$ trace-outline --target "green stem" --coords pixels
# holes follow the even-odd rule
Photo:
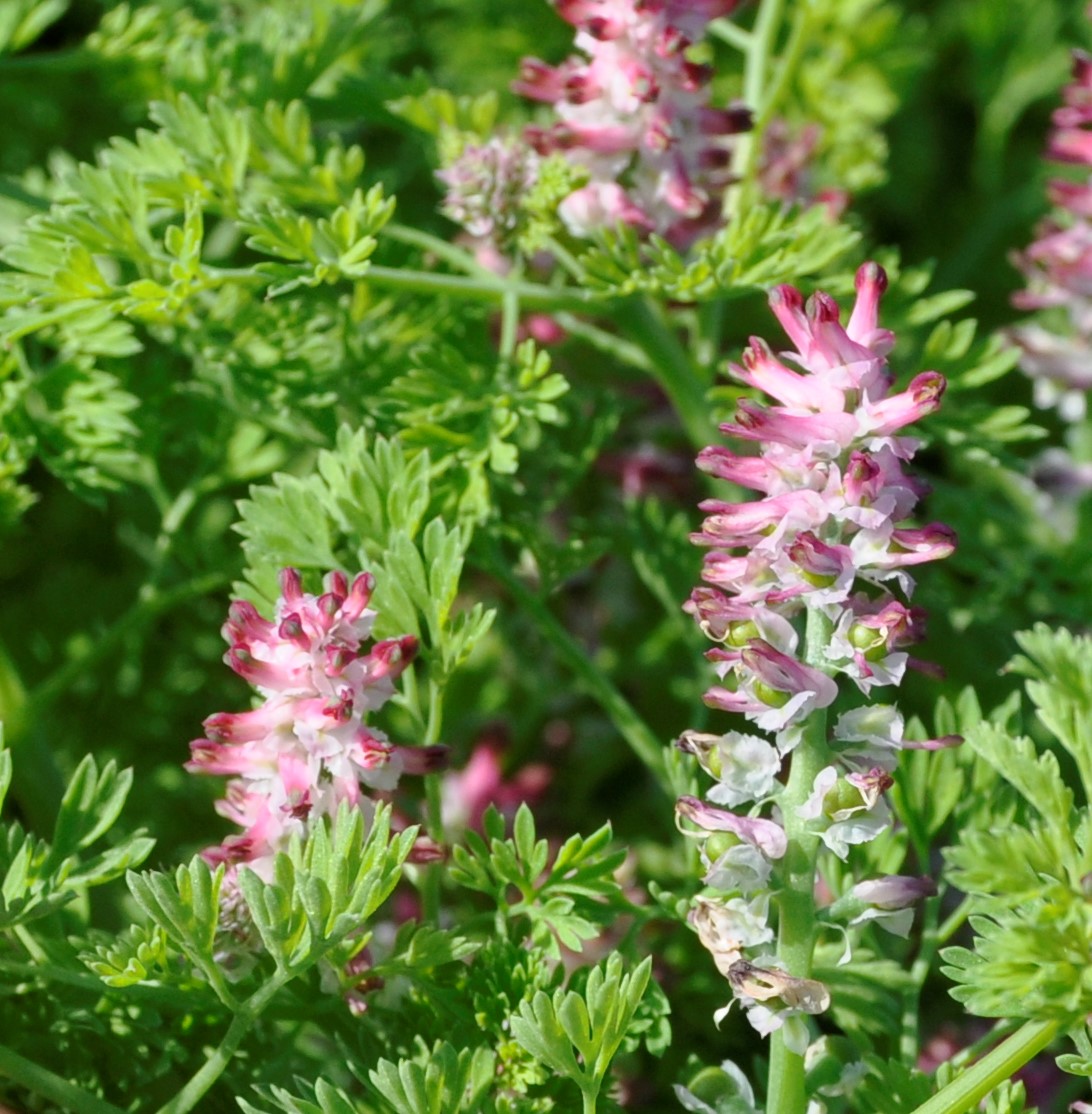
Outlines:
[[[425,776],[426,816],[426,829],[431,839],[439,845],[443,845],[445,837],[442,815],[442,774],[434,773]],[[424,867],[421,890],[424,923],[439,925],[441,901],[442,862]],[[429,700],[428,720],[423,741],[425,745],[433,745],[439,742],[442,730],[443,708],[443,688],[431,679],[428,686]]]
[[[819,837],[807,830],[807,822],[800,818],[797,811],[812,793],[816,776],[830,761],[825,710],[817,710],[807,719],[802,738],[793,753],[788,782],[779,800],[788,846],[781,865],[782,888],[776,899],[779,912],[779,932],[777,954],[781,966],[793,977],[804,978],[810,976],[817,930],[814,893]],[[785,1046],[784,1030],[776,1030],[771,1037],[767,1114],[803,1114],[806,1106],[804,1057]],[[832,630],[832,622],[818,609],[808,609],[804,662],[820,669],[826,665],[826,650]]]
[[[937,895],[924,902],[923,923],[919,949],[910,970],[910,982],[903,994],[903,1013],[900,1040],[900,1053],[904,1063],[916,1063],[920,1049],[920,1019],[921,997],[926,979],[930,971],[939,946],[938,935],[938,925],[941,896]]]
[[[708,27],[710,33],[747,54],[752,48],[753,34],[744,28],[740,27],[728,18],[714,20]]]
[[[725,209],[729,217],[737,216],[744,203],[745,195],[749,195],[754,175],[757,168],[761,136],[758,125],[763,113],[767,96],[768,69],[782,20],[785,0],[762,0],[748,42],[740,44],[745,53],[744,76],[742,98],[755,115],[755,128],[739,136],[736,141],[733,167],[737,180],[729,189]]]
[[[965,898],[947,918],[939,928],[937,934],[938,945],[942,945],[948,941],[967,919],[971,911],[971,898]]]
[[[110,990],[99,977],[88,972],[75,971],[49,962],[37,963],[22,963],[0,959],[0,972],[17,981],[37,981],[43,983],[57,983],[77,988],[97,997],[109,996]],[[192,998],[183,991],[163,986],[133,985],[124,988],[126,998],[166,1004],[182,1009],[192,1006]]]
[[[762,0],[755,20],[750,48],[745,66],[743,96],[744,102],[757,110],[763,107],[768,67],[782,19],[785,0]]]
[[[562,308],[584,310],[603,301],[591,293],[568,287],[556,288],[534,283],[512,283],[500,278],[474,278],[374,265],[363,275],[363,281],[377,286],[414,293],[451,296],[490,302],[500,302],[508,291],[517,295],[526,308],[551,310]]]
[[[665,321],[659,308],[646,299],[632,299],[618,306],[615,318],[622,333],[647,353],[653,376],[667,395],[693,446],[699,449],[715,442],[717,431],[711,419],[707,393],[709,382],[700,372],[673,330]]]
[[[510,361],[514,353],[517,341],[520,310],[519,296],[510,288],[505,293],[502,300],[501,331],[499,345],[499,355],[502,361]]]
[[[594,1092],[582,1089],[582,1114],[596,1114],[598,1089]]]
[[[760,135],[770,120],[785,94],[793,74],[801,59],[810,36],[813,5],[806,3],[796,4],[788,41],[777,65],[777,71],[759,103],[754,106],[757,111],[755,129]]]
[[[195,1108],[204,1096],[226,1069],[238,1047],[266,1007],[290,976],[285,973],[279,973],[252,995],[238,1010],[222,1040],[205,1062],[176,1095],[159,1109],[158,1114],[183,1114]]]
[[[654,369],[647,352],[643,348],[592,323],[583,318],[567,312],[560,312],[554,315],[557,322],[568,333],[584,341],[591,346],[634,368],[651,375]]]
[[[433,255],[470,275],[496,280],[496,275],[481,264],[469,253],[450,242],[417,229],[394,222],[390,222],[383,227],[382,234],[386,238],[418,248]]]
[[[489,553],[488,568],[515,598],[522,609],[535,620],[536,628],[551,644],[564,664],[571,670],[580,686],[605,710],[634,753],[653,775],[666,792],[676,796],[686,791],[686,786],[673,784],[665,764],[663,743],[649,727],[633,707],[591,659],[586,651],[572,636],[552,613],[541,598],[527,588],[505,565],[499,552],[493,547]]]
[[[916,1109],[912,1114],[962,1114],[976,1108],[979,1102],[1001,1083],[1010,1078],[1025,1064],[1050,1044],[1061,1031],[1061,1023],[1050,1021],[1036,1021],[1027,1023],[995,1049]]]
[[[72,1114],[124,1114],[124,1110],[87,1093],[83,1089],[35,1063],[26,1059],[5,1046],[0,1045],[0,1077],[7,1077],[34,1094],[46,1099]]]

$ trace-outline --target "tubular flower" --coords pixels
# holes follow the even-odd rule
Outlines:
[[[1086,414],[1086,394],[1092,387],[1092,56],[1075,50],[1072,80],[1063,93],[1063,104],[1055,110],[1045,156],[1054,162],[1079,168],[1081,178],[1052,180],[1047,191],[1055,209],[1037,229],[1037,239],[1013,261],[1029,281],[1027,289],[1013,296],[1017,308],[1054,311],[1061,325],[1057,331],[1034,323],[1012,329],[1008,334],[1021,350],[1021,368],[1034,382],[1035,401],[1042,407],[1056,406],[1065,421],[1080,421]]]
[[[712,498],[701,505],[706,520],[691,541],[706,549],[702,585],[684,606],[716,646],[707,652],[720,681],[704,694],[711,707],[740,713],[773,741],[734,730],[721,736],[686,731],[676,743],[715,779],[707,804],[691,796],[678,800],[677,815],[696,827],[683,830],[701,841],[705,882],[718,896],[702,898],[693,922],[755,1027],[764,1034],[783,1026],[793,1048],[807,1036],[801,1015],[825,1008],[830,997],[819,983],[789,977],[746,943],[762,940],[761,924],[744,932],[722,928],[730,908],[764,912],[763,886],[776,895],[790,837],[785,828],[813,833],[830,852],[845,859],[851,846],[872,840],[891,823],[885,797],[898,751],[909,746],[932,749],[958,744],[958,736],[911,744],[903,739],[903,719],[892,705],[864,706],[841,713],[825,741],[824,765],[789,805],[780,765],[803,742],[805,721],[835,703],[841,677],[860,693],[899,683],[907,666],[919,665],[905,651],[924,634],[924,614],[906,601],[915,587],[911,567],[949,555],[956,545],[952,530],[941,524],[906,526],[924,486],[903,471],[919,445],[903,429],[939,408],[946,381],[934,371],[923,372],[897,391],[886,358],[895,338],[877,322],[886,276],[878,264],[864,264],[857,273],[855,306],[844,325],[835,300],[820,292],[809,301],[789,285],[773,290],[769,303],[794,348],[780,355],[756,337],[731,373],[742,383],[769,396],[770,402],[741,400],[736,417],[721,430],[756,448],[749,456],[715,445],[698,454],[699,469],[759,493],[754,501],[736,504]],[[821,654],[802,655],[801,619],[817,614],[829,636]],[[887,895],[878,882],[850,904],[855,915],[873,894]],[[735,809],[752,800],[750,816],[715,806],[727,804]],[[910,894],[927,892],[923,886],[900,888]]]
[[[204,721],[206,736],[191,743],[190,772],[230,777],[217,811],[244,830],[204,853],[209,862],[243,863],[268,881],[275,854],[286,847],[292,835],[304,835],[317,819],[334,816],[342,803],[368,812],[370,791],[393,791],[402,773],[424,774],[444,764],[446,747],[398,747],[365,719],[395,695],[395,682],[416,654],[418,644],[412,636],[370,642],[375,613],[369,606],[375,578],[363,572],[350,583],[340,571],[328,574],[323,595],[304,593],[298,571],[285,568],[273,620],[264,619],[252,605],[241,600],[232,604],[223,633],[230,646],[224,661],[257,689],[265,703],[249,712],[213,714]]]
[[[687,51],[713,19],[731,14],[739,0],[555,0],[559,15],[578,29],[575,44],[578,53],[554,67],[534,58],[525,59],[513,90],[529,98],[553,105],[558,119],[548,126],[527,128],[526,139],[542,154],[558,152],[589,171],[590,181],[564,199],[558,212],[576,236],[621,221],[644,231],[655,231],[684,247],[719,218],[720,196],[730,179],[732,136],[750,128],[750,113],[740,105],[718,110],[709,105],[711,71],[687,58]]]

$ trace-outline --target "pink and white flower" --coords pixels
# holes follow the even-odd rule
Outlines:
[[[880,705],[843,712],[825,742],[833,759],[816,776],[809,795],[787,818],[778,765],[808,743],[812,714],[835,703],[841,676],[863,693],[899,683],[908,665],[923,668],[906,650],[923,636],[924,614],[907,602],[915,584],[907,569],[948,555],[955,549],[955,535],[944,524],[907,524],[925,487],[903,470],[919,445],[902,431],[938,408],[946,383],[938,373],[925,370],[898,391],[886,359],[895,339],[877,320],[887,277],[875,263],[858,270],[856,304],[844,325],[836,301],[820,292],[808,300],[788,285],[771,292],[770,305],[794,348],[778,353],[757,337],[731,372],[739,382],[772,398],[772,404],[745,398],[721,431],[755,447],[751,456],[718,445],[702,450],[697,463],[704,471],[758,493],[758,498],[739,504],[711,498],[700,505],[707,517],[691,541],[707,549],[702,565],[704,585],[695,589],[685,607],[717,646],[706,652],[721,682],[704,693],[706,705],[742,715],[774,740],[734,731],[720,735],[686,732],[678,741],[716,780],[707,804],[691,796],[679,799],[676,813],[700,828],[705,884],[727,895],[751,896],[772,878],[775,887],[791,842],[784,828],[811,831],[840,859],[891,825],[885,795],[899,750],[911,746],[934,749],[959,743],[958,736],[908,744],[902,718],[892,705]],[[794,978],[741,945],[729,949],[707,923],[712,915],[703,907],[703,940],[728,967],[728,977],[752,1024],[763,1035],[781,1027],[790,1046],[802,1050],[809,1034],[802,1015],[825,1008],[830,998],[822,984]],[[857,923],[883,917],[888,928],[900,929],[911,913],[890,905],[889,891],[873,888],[854,899]],[[823,616],[827,645],[801,653],[803,621],[809,613]],[[749,801],[756,801],[748,817],[723,810]],[[869,911],[860,909],[869,892],[877,899]]]
[[[350,583],[340,571],[328,574],[322,595],[305,594],[298,571],[285,568],[272,620],[266,620],[248,601],[233,602],[223,632],[230,646],[224,660],[266,699],[258,708],[238,713],[217,713],[204,720],[206,736],[191,743],[190,772],[231,778],[216,811],[244,830],[205,852],[209,861],[243,864],[268,880],[276,852],[284,850],[293,836],[304,837],[316,821],[334,816],[342,804],[369,813],[373,807],[369,792],[391,793],[404,773],[421,775],[441,768],[447,759],[445,746],[406,747],[391,743],[383,732],[365,721],[395,694],[395,681],[417,654],[417,640],[410,635],[379,641],[370,638],[376,615],[369,607],[375,578],[363,572]]]

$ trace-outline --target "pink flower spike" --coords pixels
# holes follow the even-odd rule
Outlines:
[[[678,799],[676,806],[676,814],[690,820],[703,830],[709,832],[729,832],[760,850],[767,858],[776,860],[783,857],[787,849],[787,838],[783,829],[777,823],[760,818],[742,817],[723,809],[715,808],[693,797],[685,796]]]

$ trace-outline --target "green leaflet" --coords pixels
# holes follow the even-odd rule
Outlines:
[[[132,784],[132,771],[118,771],[115,763],[108,762],[100,769],[89,755],[80,764],[69,783],[56,818],[51,842],[39,839],[15,821],[0,830],[0,930],[10,929],[50,914],[76,898],[85,888],[109,883],[142,862],[150,853],[155,842],[139,831],[98,852],[84,855],[110,831],[117,819]],[[12,768],[10,752],[0,749],[0,802],[10,783]]]
[[[860,234],[831,220],[821,206],[794,210],[771,204],[755,204],[684,258],[662,239],[654,236],[643,244],[630,228],[602,234],[600,244],[579,257],[589,285],[613,296],[647,292],[671,300],[693,302],[748,293],[780,283],[830,271],[857,243]]]
[[[602,926],[613,921],[627,904],[613,875],[626,856],[624,850],[610,850],[611,831],[609,823],[587,838],[571,835],[551,861],[547,840],[536,838],[533,814],[525,804],[516,813],[512,836],[504,840],[504,819],[491,806],[483,820],[484,837],[472,831],[466,833],[465,845],[452,848],[451,878],[464,887],[488,894],[507,919],[527,918],[534,942],[555,958],[560,957],[560,945],[575,951],[582,950],[584,941],[598,936]],[[514,901],[509,899],[509,888],[514,886],[519,896]]]
[[[559,989],[551,996],[539,990],[531,1002],[521,1002],[519,1014],[511,1019],[511,1030],[517,1041],[550,1070],[573,1081],[586,1097],[598,1095],[613,1058],[621,1046],[648,984],[651,968],[650,956],[629,974],[623,974],[622,959],[615,953],[605,963],[592,968],[584,994]]]

